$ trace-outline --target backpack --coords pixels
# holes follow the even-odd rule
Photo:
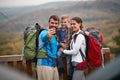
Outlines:
[[[85,35],[84,31],[83,33],[79,33],[79,34],[83,34],[85,36],[86,44],[86,48],[85,52],[86,54],[86,58],[85,56],[81,50],[82,49],[78,50],[81,52],[81,56],[84,57],[85,61],[86,60],[88,67],[98,67],[102,66],[102,59],[101,50],[102,46],[101,41],[100,32],[96,29],[93,27],[88,28],[87,31],[91,34],[89,36]]]
[[[39,49],[38,48],[39,42],[39,38],[38,38],[40,33],[45,29],[42,29],[40,25],[39,25],[37,22],[35,26],[29,26],[25,28],[24,33],[24,52],[23,50],[24,54],[24,59],[25,57],[26,61],[31,61],[36,62],[36,61],[39,55],[39,58],[46,58],[47,57],[45,53],[40,51],[42,47]]]

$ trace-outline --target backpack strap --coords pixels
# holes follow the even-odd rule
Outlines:
[[[86,60],[87,64],[88,68],[89,67],[89,63],[87,58],[83,53],[81,49],[79,49],[80,52],[83,60],[84,62],[84,58]]]
[[[39,41],[38,36],[39,38],[40,27],[41,27],[37,22],[35,26],[36,30],[36,54],[39,54],[38,53],[38,49]],[[34,56],[36,57],[38,55]]]

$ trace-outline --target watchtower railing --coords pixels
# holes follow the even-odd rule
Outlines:
[[[15,68],[18,69],[20,71],[25,71],[29,76],[33,76],[33,74],[35,78],[37,78],[36,71],[35,66],[34,68],[35,65],[33,63],[29,62],[27,62],[24,60],[22,55],[3,55],[5,56],[0,56],[0,63],[6,64],[11,67],[15,67],[13,68],[17,67]],[[105,64],[110,61],[110,49],[108,48],[103,48],[102,51],[103,49],[103,54],[102,52],[104,59],[104,64]],[[65,73],[63,75],[63,80],[67,80],[67,68],[66,57],[63,57],[63,61],[65,66]],[[89,71],[91,71],[90,69]]]

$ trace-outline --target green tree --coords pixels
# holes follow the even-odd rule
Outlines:
[[[119,54],[120,54],[120,29],[118,29],[118,35],[113,38],[113,40],[116,44],[117,45],[116,48],[111,48],[112,52]]]

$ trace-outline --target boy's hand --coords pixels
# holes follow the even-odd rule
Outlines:
[[[60,43],[60,44],[64,49],[68,49],[69,45],[66,43]]]
[[[59,51],[63,52],[64,50],[64,48],[60,48]]]

